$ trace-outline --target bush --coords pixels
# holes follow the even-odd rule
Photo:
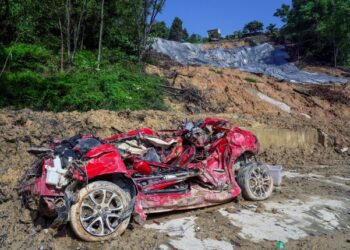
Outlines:
[[[257,80],[253,78],[249,77],[247,77],[243,79],[246,80],[248,82],[253,83],[257,83]]]
[[[162,78],[144,75],[141,66],[136,63],[138,59],[118,50],[104,50],[101,65],[101,70],[96,70],[97,64],[96,53],[89,51],[83,51],[76,54],[75,61],[68,73],[64,74],[57,71],[59,59],[59,54],[54,55],[53,52],[37,45],[18,44],[5,50],[13,55],[10,66],[1,78],[0,93],[0,107],[12,106],[16,108],[31,108],[37,110],[62,111],[71,110],[86,111],[92,109],[101,109],[118,110],[129,109],[133,110],[144,109],[166,109],[163,100],[163,91],[158,86],[163,82]]]
[[[101,65],[101,67],[107,66],[107,67],[112,64],[116,64],[125,66],[129,66],[131,64],[137,64],[138,60],[137,61],[137,57],[129,55],[124,52],[117,49],[112,50],[104,49],[103,51],[103,55]],[[74,65],[75,69],[96,69],[97,67],[97,57],[95,53],[91,51],[85,51],[87,50],[77,53],[75,58]]]
[[[50,72],[54,71],[57,67],[57,62],[51,51],[42,46],[33,44],[28,44],[18,43],[6,48],[6,53],[9,54],[10,52],[10,68],[12,71],[25,70],[29,69],[36,72]]]
[[[104,59],[105,63],[112,64],[117,64],[115,63],[121,64],[125,66],[131,64],[129,63],[135,64],[138,62],[138,58],[136,57],[137,56],[129,55],[123,51],[116,49],[112,49],[114,50],[105,50],[103,51]]]
[[[37,110],[64,111],[70,111],[74,110],[85,111],[92,109],[101,109],[118,110],[129,109],[133,110],[144,109],[166,109],[163,100],[163,95],[159,85],[163,79],[144,75],[141,71],[136,69],[130,70],[120,66],[116,66],[107,70],[95,71],[85,71],[73,72],[65,75],[61,74],[51,77],[45,78],[34,72],[28,70],[15,73],[10,73],[6,74],[3,82],[2,90],[0,94],[1,98],[0,104],[2,107],[7,106],[13,106],[17,108],[21,108],[28,107]]]
[[[210,71],[214,72],[214,73],[222,75],[223,74],[223,70],[222,69],[214,68],[210,67],[209,70]]]
[[[28,70],[18,72],[14,73],[7,73],[2,76],[2,80],[0,97],[0,104],[2,107],[7,106],[15,106],[18,108],[22,108],[26,107],[29,103],[36,104],[42,97],[43,91],[47,88],[45,80],[37,73]]]
[[[91,51],[82,51],[78,53],[77,53],[75,57],[74,65],[76,69],[85,70],[89,70],[96,69],[97,67],[97,58],[95,54]]]

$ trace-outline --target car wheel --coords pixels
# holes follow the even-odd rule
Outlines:
[[[264,200],[270,197],[272,193],[273,189],[273,180],[268,170],[268,168],[255,162],[256,163],[250,163],[240,169],[237,176],[237,181],[242,191],[242,195],[245,199],[253,201],[259,201]]]
[[[71,207],[70,214],[71,219],[70,224],[76,235],[83,240],[88,241],[99,241],[110,240],[123,233],[128,225],[130,220],[130,214],[126,214],[128,212],[130,201],[130,194],[128,194],[118,186],[110,182],[104,181],[98,181],[91,183],[79,191],[78,196],[78,201]]]

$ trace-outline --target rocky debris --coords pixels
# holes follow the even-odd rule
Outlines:
[[[263,203],[258,203],[258,205],[255,211],[257,213],[261,213],[265,212],[266,208]]]
[[[171,96],[178,101],[179,101],[184,104],[185,109],[191,114],[199,113],[200,112],[204,110],[205,111],[219,111],[217,110],[212,110],[210,103],[210,102],[204,91],[202,91],[197,88],[192,86],[185,88],[177,88],[169,86],[163,85],[162,87],[164,88],[166,93]]]
[[[342,148],[336,147],[335,150],[337,153],[342,154],[346,153],[350,150],[349,149],[348,147],[344,147]]]
[[[11,197],[10,192],[7,187],[6,187],[2,184],[0,182],[0,204],[4,203],[10,200]]]

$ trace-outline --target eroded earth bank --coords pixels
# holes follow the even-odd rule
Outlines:
[[[6,109],[0,111],[0,248],[15,249],[230,249],[236,248],[249,249],[272,249],[278,240],[285,242],[288,249],[350,249],[350,90],[349,85],[312,86],[288,83],[264,76],[241,72],[234,69],[220,69],[207,66],[185,67],[175,65],[164,69],[152,65],[147,68],[147,73],[161,75],[169,81],[165,88],[169,95],[165,98],[169,111],[90,111],[85,113],[73,112],[56,113]],[[30,146],[46,144],[54,138],[65,138],[80,133],[106,137],[115,134],[118,130],[125,131],[142,127],[150,127],[155,129],[174,128],[184,117],[194,120],[206,117],[222,117],[237,125],[253,131],[258,135],[261,145],[260,160],[265,163],[282,165],[285,171],[282,186],[275,189],[272,198],[263,202],[246,202],[240,198],[230,203],[215,207],[184,212],[150,216],[144,228],[133,222],[123,235],[111,242],[87,243],[76,238],[68,226],[55,230],[47,227],[49,222],[42,219],[33,221],[33,212],[23,209],[14,188],[33,159],[26,151]],[[309,67],[309,71],[322,71],[333,75],[346,77],[346,72],[324,68]]]

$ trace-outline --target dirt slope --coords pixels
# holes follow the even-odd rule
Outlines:
[[[266,102],[258,98],[255,92],[258,91],[270,97],[286,104],[290,106],[292,114],[296,116],[305,116],[301,113],[308,114],[311,118],[323,121],[339,116],[345,119],[350,117],[350,89],[347,85],[343,86],[334,85],[330,86],[322,87],[311,85],[294,84],[286,82],[281,82],[269,77],[242,72],[236,69],[222,69],[205,66],[173,67],[168,70],[163,70],[154,66],[149,65],[145,71],[149,73],[164,76],[168,79],[170,86],[183,89],[190,88],[195,88],[199,90],[205,99],[203,102],[207,101],[207,105],[202,107],[204,110],[218,112],[231,112],[256,115],[260,116],[266,114],[279,114],[284,115],[281,109]],[[333,96],[327,94],[330,90]]]
[[[283,164],[285,168],[301,171],[324,171],[308,167],[312,165],[335,165],[340,167],[328,167],[326,176],[336,174],[343,178],[349,178],[350,151],[340,152],[350,145],[350,86],[336,86],[318,87],[280,82],[268,77],[244,73],[234,69],[218,69],[211,67],[186,67],[174,66],[164,70],[150,65],[147,69],[148,73],[161,75],[167,78],[172,89],[166,88],[169,93],[181,90],[179,95],[169,95],[166,101],[169,107],[168,112],[154,111],[132,111],[114,112],[110,111],[68,112],[59,113],[4,109],[0,111],[0,248],[59,249],[94,249],[100,247],[111,249],[140,249],[139,242],[143,241],[141,249],[152,249],[167,241],[168,237],[164,234],[151,229],[146,230],[133,223],[134,229],[128,229],[125,235],[118,240],[108,243],[98,243],[88,244],[75,239],[68,227],[60,230],[42,230],[45,226],[45,220],[34,225],[30,216],[30,211],[21,209],[20,203],[13,189],[23,173],[33,159],[26,151],[29,147],[47,143],[54,138],[68,137],[78,133],[89,134],[105,137],[113,135],[119,130],[125,131],[142,127],[150,127],[156,129],[176,127],[177,123],[186,117],[193,120],[211,116],[225,118],[239,126],[250,127],[263,127],[297,129],[312,128],[325,135],[326,141],[308,148],[289,149],[281,147],[272,147],[261,152],[260,158],[266,162]],[[305,188],[311,194],[324,193],[333,196],[345,197],[347,193],[320,183],[312,184],[302,178],[298,183],[290,180],[276,200],[298,198],[296,191]],[[221,228],[231,228],[225,235],[245,248],[251,248],[255,245],[236,237],[237,229],[229,226],[224,220]],[[300,241],[292,242],[290,246],[294,249],[318,246],[319,235],[315,235],[310,242]],[[213,210],[202,210],[193,213],[201,218],[211,214],[219,220],[223,219]],[[197,237],[207,237],[206,233],[211,232],[211,227],[199,219],[197,223],[204,229]],[[334,236],[334,242],[340,240],[344,243],[349,232],[341,232]],[[290,107],[290,113],[279,107],[281,103]],[[260,245],[267,249],[272,247],[271,243]],[[335,248],[342,245],[334,244],[329,246]],[[258,93],[262,94],[265,99],[259,97]],[[327,235],[330,240],[333,236]]]
[[[221,69],[205,66],[196,67],[192,66],[188,67],[175,66],[168,69],[164,69],[149,65],[146,69],[147,73],[163,76],[168,79],[170,88],[164,88],[171,93],[181,89],[183,93],[168,99],[168,104],[174,111],[195,113],[204,112],[224,113],[250,117],[255,120],[273,124],[278,123],[280,127],[307,126],[313,126],[333,135],[336,141],[334,146],[344,146],[350,144],[350,85],[337,85],[321,86],[294,84],[286,82],[281,82],[269,77],[247,73],[234,69]],[[314,71],[326,70],[330,73],[329,69],[313,67]],[[339,70],[333,71],[334,75],[346,74]]]

